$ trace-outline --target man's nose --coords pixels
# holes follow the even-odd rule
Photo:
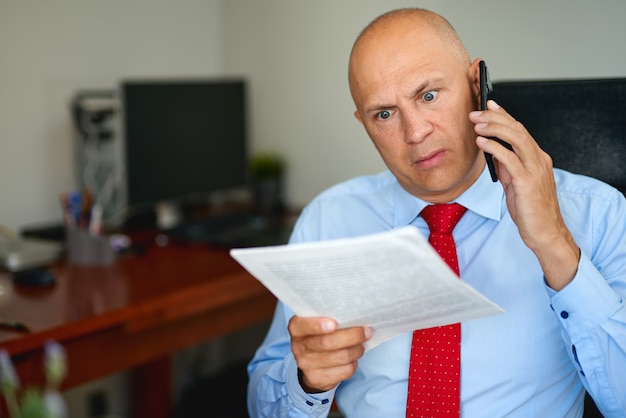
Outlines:
[[[433,130],[433,125],[426,117],[418,112],[409,112],[402,115],[402,120],[404,132],[404,138],[406,143],[421,143]]]

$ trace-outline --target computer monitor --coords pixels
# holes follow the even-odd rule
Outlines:
[[[247,151],[246,82],[240,79],[205,80],[140,80],[122,81],[121,88],[122,119],[124,138],[125,194],[127,207],[131,212],[140,211],[160,205],[181,205],[200,198],[205,199],[214,192],[247,186],[248,155]]]

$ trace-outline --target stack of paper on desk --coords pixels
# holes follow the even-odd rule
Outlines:
[[[504,312],[501,308],[460,280],[414,227],[408,226],[399,229],[361,237],[289,245],[231,250],[229,254],[299,316],[325,316],[334,318],[341,328],[365,324],[373,328],[375,334],[365,347],[369,349],[398,334],[418,329],[454,323]]]

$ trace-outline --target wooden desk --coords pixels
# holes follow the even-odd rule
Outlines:
[[[114,265],[109,267],[83,267],[61,264],[53,268],[58,283],[51,289],[13,289],[13,296],[0,305],[0,317],[26,323],[33,331],[22,334],[0,330],[0,344],[11,355],[23,384],[43,381],[42,364],[42,345],[49,340],[55,340],[65,347],[68,357],[68,375],[62,386],[64,390],[123,370],[133,369],[133,417],[169,418],[172,407],[169,354],[180,349],[268,320],[272,316],[276,301],[274,297],[231,258],[226,250],[212,250],[205,246],[177,246],[157,247],[150,244],[142,253],[130,256],[120,256]],[[6,286],[7,278],[0,273],[0,278]]]

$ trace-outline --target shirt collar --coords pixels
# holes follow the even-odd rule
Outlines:
[[[482,173],[476,181],[460,196],[454,201],[464,206],[469,210],[483,217],[498,221],[502,218],[503,214],[506,210],[504,195],[504,191],[500,182],[492,182],[488,169],[485,167]],[[394,187],[394,193],[395,219],[394,226],[398,227],[410,224],[429,203],[410,194],[403,189],[396,180]]]

